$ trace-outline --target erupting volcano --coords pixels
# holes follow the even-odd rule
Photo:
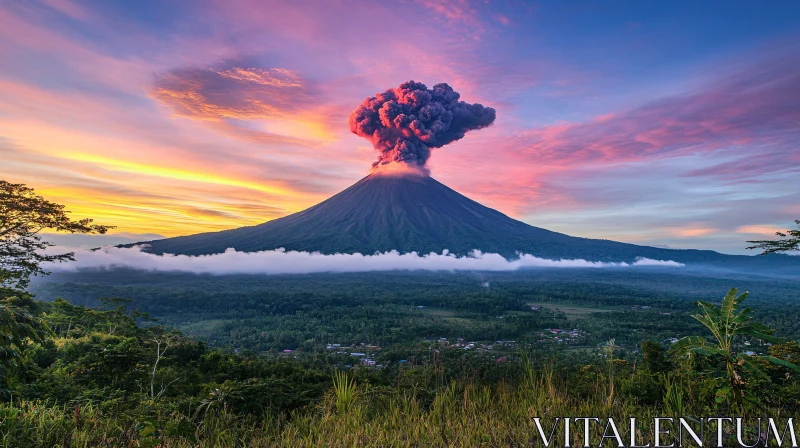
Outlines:
[[[729,262],[762,263],[765,257],[726,256],[712,251],[663,249],[609,241],[574,237],[529,225],[469,199],[430,177],[426,164],[432,150],[463,138],[468,131],[487,127],[495,121],[495,109],[460,101],[460,95],[446,84],[437,84],[431,89],[420,83],[410,81],[363,101],[350,115],[350,131],[371,141],[379,154],[371,173],[350,187],[317,205],[300,212],[255,226],[148,242],[150,252],[195,255],[220,253],[230,248],[245,252],[279,249],[327,253],[372,253],[389,251],[426,253],[448,251],[462,256],[476,250],[512,257],[524,253],[551,259],[583,259],[593,261],[634,261],[639,257],[686,262]]]

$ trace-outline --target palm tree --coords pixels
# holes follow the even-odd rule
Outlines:
[[[701,312],[692,316],[701,323],[712,333],[713,337],[710,341],[700,336],[685,337],[672,346],[670,352],[680,355],[698,355],[713,360],[723,360],[725,367],[724,373],[720,372],[713,378],[716,384],[716,402],[720,403],[732,400],[742,408],[745,400],[755,403],[758,401],[745,389],[746,383],[743,375],[748,374],[758,378],[767,379],[767,375],[763,368],[756,360],[764,360],[800,373],[800,367],[785,360],[765,355],[751,355],[736,352],[734,343],[743,336],[767,342],[781,342],[773,336],[774,330],[753,320],[751,308],[738,309],[740,305],[748,296],[747,291],[738,296],[738,289],[732,288],[724,298],[720,307],[704,301],[696,302]]]

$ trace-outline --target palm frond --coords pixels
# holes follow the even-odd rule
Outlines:
[[[761,332],[754,329],[745,328],[747,329],[739,329],[738,333],[744,335],[750,336],[764,341],[774,343],[778,343],[783,342],[783,339],[767,334]]]
[[[770,379],[766,373],[762,367],[754,362],[754,358],[748,355],[742,354],[737,355],[738,364],[745,368],[748,372],[761,379]]]
[[[703,348],[705,345],[705,341],[702,337],[696,336],[689,336],[681,339],[670,347],[669,352],[677,354],[685,354],[695,348]]]
[[[787,368],[797,373],[800,373],[800,367],[795,364],[785,360],[767,355],[765,355],[760,357],[774,364],[782,366]]]
[[[727,320],[731,315],[737,303],[736,297],[737,299],[738,289],[732,287],[723,299],[720,309],[720,315]]]

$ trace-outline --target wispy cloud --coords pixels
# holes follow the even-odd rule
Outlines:
[[[600,116],[593,120],[575,123],[567,122],[525,131],[507,143],[506,152],[513,157],[540,165],[563,166],[622,163],[715,151],[741,156],[743,151],[775,154],[796,161],[800,154],[800,148],[796,144],[800,136],[800,60],[785,57],[759,61],[738,72],[722,76],[698,91],[660,98],[629,110]],[[739,166],[738,178],[795,168],[796,164],[751,163]],[[729,177],[734,173],[735,165],[728,165],[722,172]],[[712,175],[714,170],[698,171],[693,175]]]
[[[761,224],[761,225],[755,224],[757,225],[751,225],[741,226],[736,229],[736,232],[746,234],[751,234],[765,236],[775,237],[777,232],[785,233],[788,228],[777,227],[779,226]]]
[[[320,98],[320,93],[314,84],[302,78],[291,70],[276,67],[268,68],[243,67],[235,65],[228,65],[222,68],[180,68],[158,76],[151,94],[154,98],[171,108],[176,115],[187,118],[210,122],[224,131],[268,143],[277,142],[296,144],[310,144],[314,141],[331,141],[334,132],[328,127],[328,115],[323,112],[324,106]]]
[[[480,13],[470,4],[469,0],[417,0],[417,2],[435,14],[453,23],[466,25],[473,28],[477,32],[482,31],[483,27],[480,19],[481,17]]]
[[[67,16],[73,19],[83,21],[87,20],[91,15],[83,8],[70,0],[42,0],[42,3]]]

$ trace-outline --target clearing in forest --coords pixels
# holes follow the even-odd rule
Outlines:
[[[425,307],[416,311],[420,312],[426,315],[439,317],[444,320],[449,321],[455,323],[467,324],[471,323],[471,319],[463,317],[459,317],[455,311],[445,309],[437,308],[433,308]]]
[[[574,319],[593,313],[598,313],[618,311],[618,308],[596,306],[598,307],[583,306],[569,305],[545,302],[533,302],[525,304],[528,306],[541,308],[545,308],[554,312],[563,312],[568,319]]]

